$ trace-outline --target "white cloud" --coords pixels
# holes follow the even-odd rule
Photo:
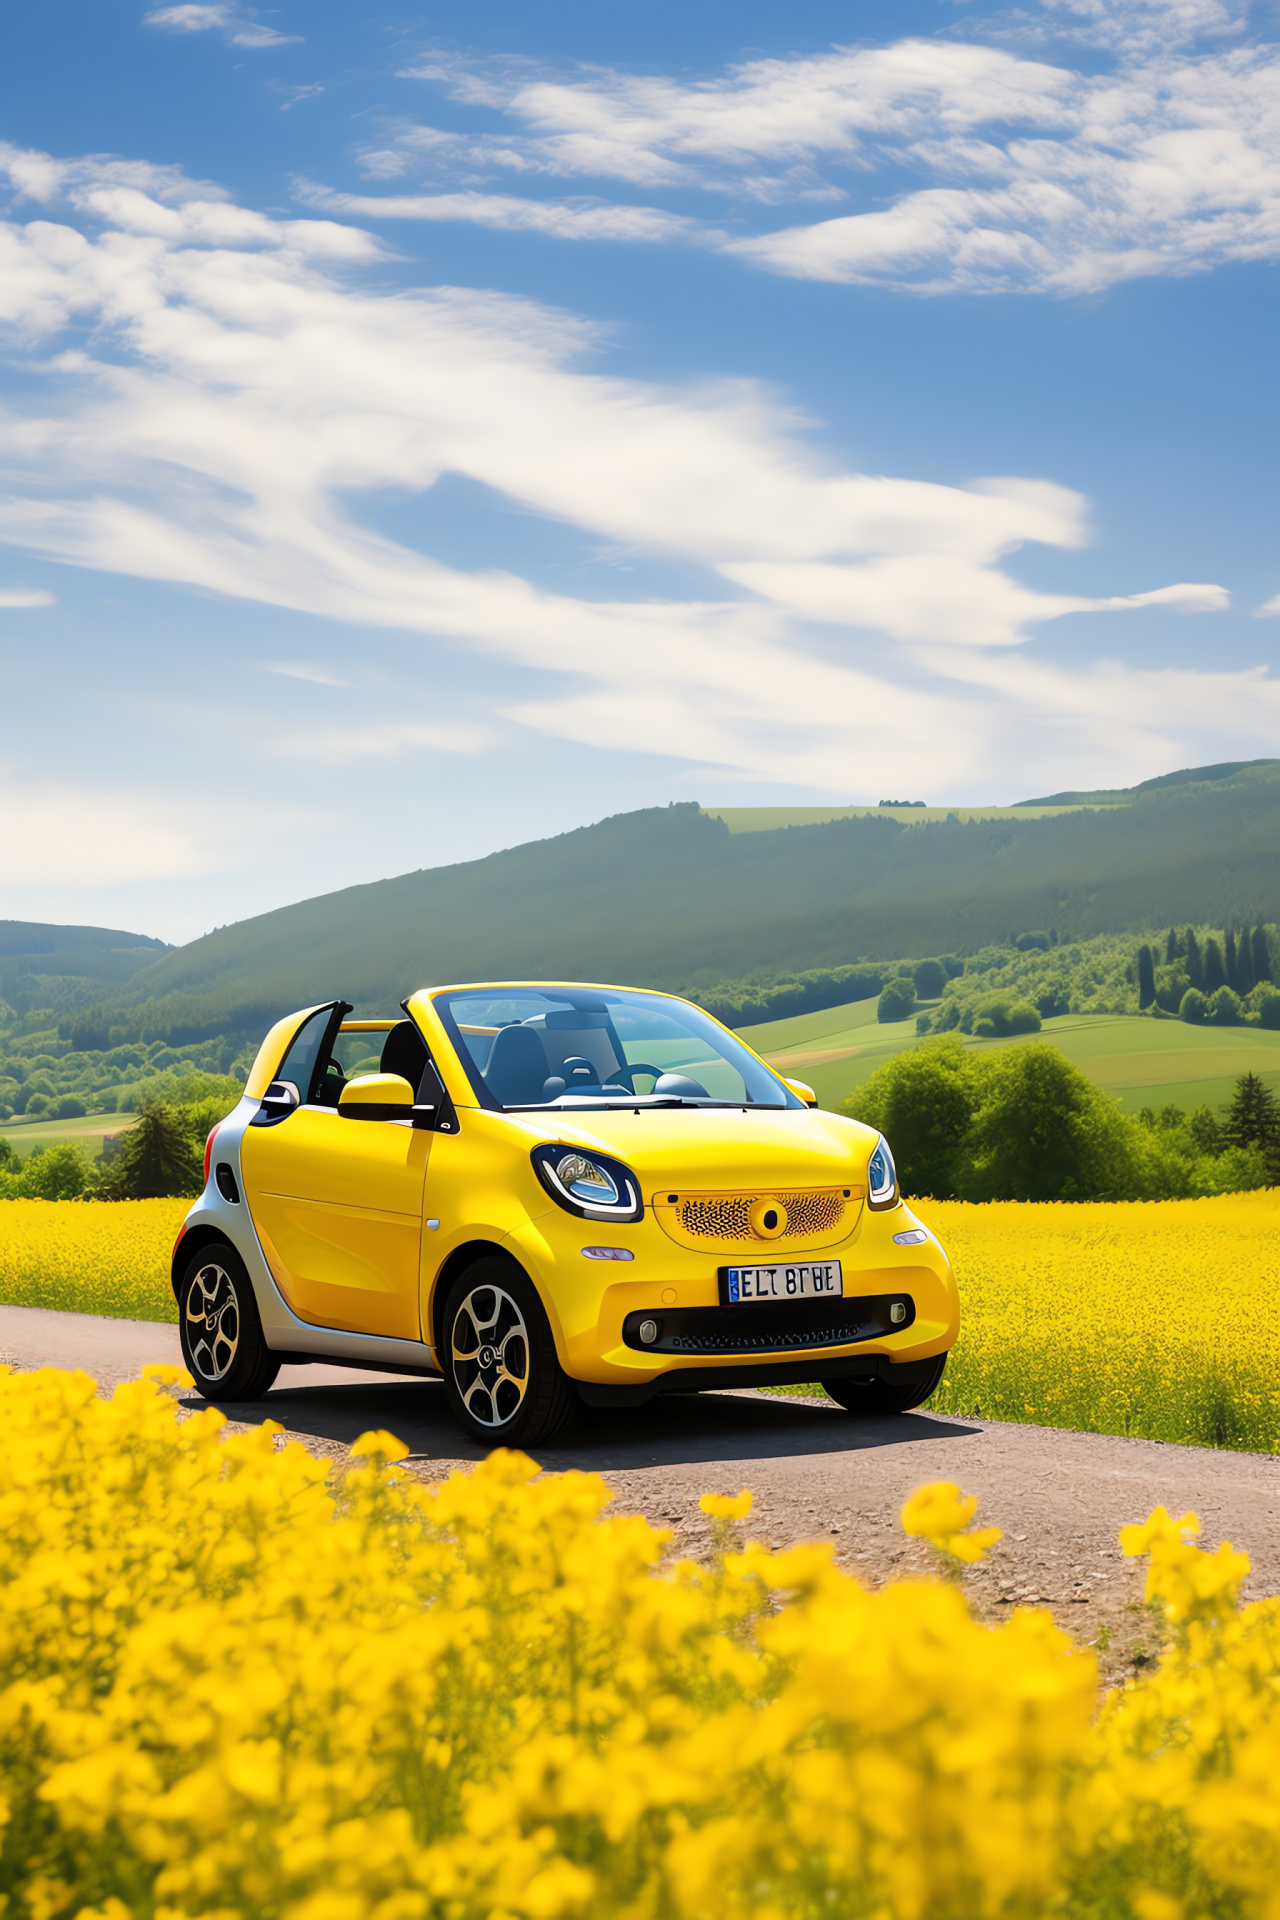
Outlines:
[[[882,283],[913,290],[1087,292],[1141,276],[1186,274],[1230,262],[1280,258],[1280,47],[1248,38],[1245,20],[1214,0],[1042,0],[1039,8],[972,25],[973,41],[910,38],[885,47],[840,48],[805,58],[753,60],[697,81],[590,68],[566,79],[510,60],[475,69],[437,58],[409,70],[463,101],[505,113],[513,131],[469,138],[416,128],[367,157],[378,177],[391,178],[424,153],[435,167],[621,179],[648,192],[711,189],[732,193],[748,208],[790,202],[805,207],[805,218],[720,243],[761,268],[793,277]],[[829,218],[813,218],[807,203],[835,198],[847,205]],[[1087,46],[1085,59],[1069,57],[1073,42]],[[1028,45],[977,44],[999,37]]]
[[[570,240],[666,241],[700,233],[696,221],[657,209],[581,200],[543,201],[475,191],[419,195],[361,195],[339,192],[301,178],[294,185],[295,198],[311,207],[365,218],[468,222],[503,231],[530,231]]]
[[[31,609],[48,607],[55,603],[55,596],[51,593],[43,590],[18,588],[0,588],[0,609]]]
[[[258,22],[229,4],[194,4],[190,3],[165,6],[153,10],[144,16],[143,25],[183,34],[217,30],[223,32],[232,45],[250,48],[271,47],[298,42],[301,36],[285,34]]]
[[[600,339],[583,321],[524,300],[454,288],[391,294],[352,275],[370,255],[367,237],[329,221],[279,221],[170,186],[162,200],[105,163],[99,184],[82,163],[59,176],[76,215],[0,225],[0,296],[29,370],[29,404],[0,414],[0,540],[57,561],[186,586],[365,627],[426,635],[493,662],[493,721],[813,788],[862,791],[895,775],[939,790],[974,777],[998,755],[1010,778],[1042,776],[1045,753],[1095,755],[1099,737],[1126,737],[1126,765],[1155,769],[1212,715],[1248,739],[1280,722],[1280,684],[1231,674],[1053,673],[1015,651],[1047,619],[1158,603],[1215,608],[1226,601],[1222,588],[1116,581],[1129,591],[1103,597],[1041,593],[1020,581],[1009,560],[1028,541],[1077,550],[1088,538],[1085,500],[1050,481],[1005,476],[961,487],[857,472],[809,445],[805,424],[756,383],[730,380],[689,389],[618,377],[591,363]],[[445,474],[463,476],[506,501],[645,559],[682,560],[702,585],[684,598],[609,601],[546,591],[509,570],[466,571],[386,537],[360,509],[364,496],[425,494]],[[422,722],[403,716],[341,736],[357,755],[483,747],[484,723],[442,712]],[[59,329],[69,319],[89,328],[94,348],[69,347]],[[1125,719],[1108,708],[1117,684],[1125,688]],[[42,391],[34,354],[46,342]]]
[[[339,677],[330,669],[319,665],[302,662],[275,662],[263,664],[262,670],[278,675],[332,688],[348,688],[351,683]]]

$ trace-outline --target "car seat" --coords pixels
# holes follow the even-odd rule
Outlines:
[[[529,1027],[517,1024],[501,1028],[495,1037],[484,1079],[494,1098],[502,1105],[534,1104],[542,1101],[548,1072],[547,1058],[541,1037]]]
[[[414,1023],[407,1019],[400,1022],[388,1032],[383,1045],[380,1062],[380,1071],[385,1074],[398,1074],[409,1082],[416,1096],[429,1059],[427,1046]]]

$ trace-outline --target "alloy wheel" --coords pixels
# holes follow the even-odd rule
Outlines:
[[[451,1332],[451,1364],[458,1393],[467,1412],[480,1425],[495,1430],[510,1423],[523,1405],[529,1382],[529,1336],[520,1306],[503,1288],[490,1284],[477,1287],[467,1294],[454,1314]]]
[[[239,1303],[234,1286],[227,1271],[215,1262],[210,1262],[195,1274],[187,1291],[185,1309],[186,1344],[193,1367],[205,1382],[216,1383],[225,1378],[235,1360],[239,1345],[241,1320]]]

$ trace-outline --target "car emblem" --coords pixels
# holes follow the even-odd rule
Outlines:
[[[487,1368],[494,1365],[497,1357],[495,1350],[491,1345],[486,1344],[479,1349],[478,1362],[481,1368]]]

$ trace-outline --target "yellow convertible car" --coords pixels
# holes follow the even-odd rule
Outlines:
[[[943,1248],[902,1202],[887,1141],[858,1122],[816,1109],[810,1089],[780,1077],[733,1033],[691,1003],[656,992],[573,984],[516,983],[421,990],[403,1003],[403,1018],[353,1021],[343,1001],[302,1010],[279,1022],[263,1041],[240,1104],[209,1136],[205,1189],[185,1220],[171,1268],[185,1358],[201,1392],[213,1401],[255,1399],[270,1387],[281,1364],[319,1361],[440,1378],[461,1426],[479,1442],[529,1445],[557,1435],[578,1405],[633,1408],[664,1392],[817,1381],[851,1413],[897,1413],[920,1404],[935,1390],[959,1328],[956,1286]]]

